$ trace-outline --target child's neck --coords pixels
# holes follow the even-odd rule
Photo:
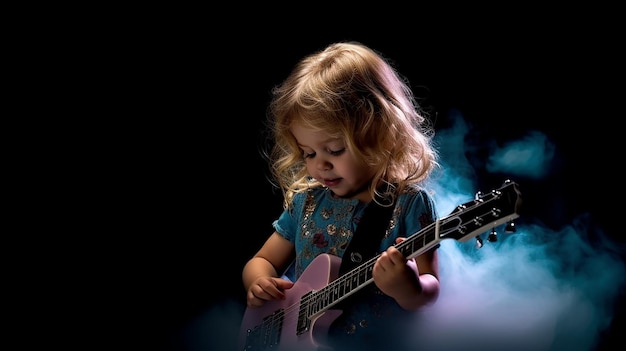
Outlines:
[[[365,184],[360,188],[354,191],[343,196],[339,196],[333,192],[333,197],[337,198],[348,199],[355,199],[361,201],[359,202],[367,203],[371,202],[373,199],[371,193],[370,195],[369,187],[371,183],[372,182],[368,182]]]

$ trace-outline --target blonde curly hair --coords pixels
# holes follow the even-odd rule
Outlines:
[[[333,137],[343,138],[349,150],[376,170],[368,189],[374,200],[378,186],[385,183],[400,193],[410,184],[418,184],[426,180],[438,163],[438,155],[432,144],[434,133],[430,121],[426,119],[407,82],[381,54],[358,42],[340,42],[331,44],[324,49],[302,59],[284,81],[273,89],[267,120],[271,140],[270,147],[264,154],[269,161],[273,184],[281,190],[284,200],[284,207],[288,208],[294,195],[314,186],[323,186],[307,173],[302,153],[289,127],[295,120],[310,128],[328,133]]]

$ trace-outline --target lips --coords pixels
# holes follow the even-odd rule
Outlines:
[[[341,180],[341,178],[336,178],[334,179],[323,179],[323,183],[328,187],[336,186]]]

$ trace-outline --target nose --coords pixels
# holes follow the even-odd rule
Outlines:
[[[324,171],[328,170],[332,168],[332,164],[322,157],[319,157],[319,156],[315,158],[315,165],[316,169],[320,171]]]

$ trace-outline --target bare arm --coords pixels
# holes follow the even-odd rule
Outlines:
[[[274,232],[267,240],[261,248],[246,264],[242,272],[242,278],[244,287],[247,292],[246,298],[248,307],[262,306],[268,300],[285,298],[284,290],[292,287],[293,283],[280,278],[280,277],[295,257],[294,245],[279,234]]]

